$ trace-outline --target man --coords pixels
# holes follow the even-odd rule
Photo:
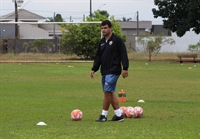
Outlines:
[[[114,94],[116,87],[116,83],[121,73],[123,78],[129,77],[128,76],[128,70],[129,62],[125,45],[123,41],[120,37],[115,35],[112,31],[112,25],[110,21],[106,20],[101,23],[101,30],[104,37],[101,40],[98,47],[93,66],[90,73],[90,77],[94,79],[94,73],[100,69],[102,77],[102,86],[104,94],[103,107],[102,113],[99,118],[95,121],[98,122],[103,122],[107,121],[108,110],[110,105],[111,104],[114,110],[115,114],[111,120],[112,121],[121,121],[125,120],[121,113],[116,95]]]

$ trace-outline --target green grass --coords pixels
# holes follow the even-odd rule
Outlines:
[[[32,53],[22,53],[14,55],[13,53],[3,54],[0,53],[0,62],[5,62],[5,61],[9,62],[30,61],[38,61],[55,62],[57,61],[64,62],[67,60],[81,60],[84,59],[75,55],[70,55],[62,54],[52,54]],[[183,53],[153,53],[151,58],[153,62],[154,61],[179,61],[179,59],[177,56],[177,54],[185,54]],[[128,55],[129,59],[134,60],[149,60],[149,56],[148,53],[140,53],[138,52],[128,51]],[[200,60],[199,58],[200,56],[200,52],[198,52],[194,53],[198,55],[197,61],[198,60]],[[190,53],[192,52],[187,52]]]
[[[126,93],[128,102],[120,103],[120,106],[141,106],[144,110],[144,117],[133,119],[126,118],[124,122],[114,122],[96,123],[95,121],[101,113],[103,94],[101,88],[101,76],[99,72],[95,73],[95,79],[90,79],[89,75],[92,63],[54,63],[50,64],[44,63],[35,64],[33,63],[21,64],[17,63],[11,64],[0,64],[0,100],[1,104],[0,109],[1,114],[0,123],[0,139],[73,139],[77,138],[84,139],[91,139],[95,138],[100,139],[142,139],[196,139],[200,139],[200,67],[199,63],[195,68],[193,63],[183,64],[172,62],[152,62],[145,65],[146,61],[130,61],[129,77],[124,79],[120,76],[116,91],[116,95],[122,88]],[[81,109],[84,115],[82,121],[71,121],[70,116],[71,111],[76,108]],[[114,114],[112,107],[110,107],[108,118],[110,119]],[[40,121],[46,122],[47,126],[35,126]],[[143,99],[146,103],[138,103],[138,99]],[[190,67],[193,69],[188,69]]]

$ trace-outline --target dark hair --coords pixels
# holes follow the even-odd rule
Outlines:
[[[112,25],[110,21],[108,20],[104,20],[103,22],[102,20],[101,26],[109,25],[108,26],[109,28],[113,26]]]

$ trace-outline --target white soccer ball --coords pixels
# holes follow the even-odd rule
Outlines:
[[[140,106],[136,106],[135,108],[137,115],[137,116],[135,117],[140,118],[142,117],[144,112],[142,108]]]
[[[130,106],[128,106],[126,110],[126,117],[131,118],[136,118],[137,116],[137,112],[135,108]]]
[[[81,110],[77,109],[76,109],[72,111],[71,114],[71,119],[74,121],[78,121],[82,120],[83,116],[83,114]]]
[[[121,113],[123,117],[127,117],[126,116],[127,107],[123,106],[121,106],[120,109]]]

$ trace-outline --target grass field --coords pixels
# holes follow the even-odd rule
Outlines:
[[[189,63],[181,65],[177,62],[158,61],[154,61],[146,65],[146,60],[143,61],[130,61],[129,77],[124,80],[121,76],[118,82],[116,94],[122,89],[126,92],[128,102],[120,103],[120,106],[141,106],[144,110],[144,114],[142,118],[132,119],[126,118],[124,122],[114,122],[96,123],[95,121],[101,113],[103,95],[100,82],[101,76],[99,72],[95,73],[95,79],[90,79],[89,75],[92,63],[88,62],[84,63],[22,63],[0,64],[0,90],[1,104],[0,108],[1,114],[0,123],[0,138],[3,139],[92,139],[174,139],[200,139],[200,64]],[[77,122],[71,121],[70,116],[71,111],[77,108],[83,111],[83,120]],[[108,119],[112,118],[113,114],[112,106],[110,107]],[[36,124],[41,121],[46,123],[48,126],[37,126]],[[138,103],[138,99],[143,99],[146,103]]]

